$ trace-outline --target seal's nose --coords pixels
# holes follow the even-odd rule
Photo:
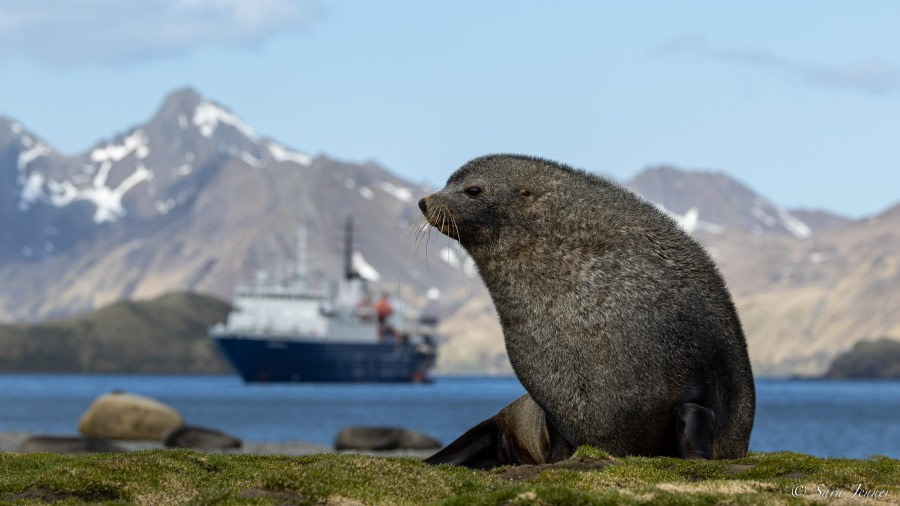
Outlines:
[[[424,197],[419,200],[418,205],[421,211],[424,213],[428,210],[427,209],[426,197]]]

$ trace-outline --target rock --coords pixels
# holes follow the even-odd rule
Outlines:
[[[122,392],[113,392],[98,397],[81,417],[78,424],[79,431],[86,436],[114,439],[143,440],[161,440],[172,431],[184,425],[183,418],[176,410],[160,402],[150,398]]]
[[[242,444],[241,440],[217,430],[207,428],[190,426],[183,426],[172,431],[165,437],[164,446],[172,448],[188,448],[206,450],[229,449],[240,448]]]
[[[46,453],[69,454],[98,453],[115,453],[127,451],[114,443],[104,439],[92,437],[36,435],[27,438],[16,449],[16,453]]]
[[[340,450],[384,450],[407,449],[429,449],[438,448],[442,446],[438,441],[420,432],[402,428],[390,427],[347,427],[339,432],[335,441],[335,449]]]

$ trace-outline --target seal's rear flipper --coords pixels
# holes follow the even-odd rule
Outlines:
[[[674,414],[679,456],[686,459],[713,459],[713,444],[715,436],[716,418],[714,412],[708,408],[694,403],[684,403],[677,408]]]
[[[447,446],[423,461],[430,464],[450,464],[463,466],[476,469],[489,469],[503,464],[498,453],[499,432],[496,422],[492,419],[488,419],[473,427]]]

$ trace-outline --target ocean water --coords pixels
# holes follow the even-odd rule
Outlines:
[[[21,431],[58,434],[77,434],[77,420],[96,396],[117,389],[153,397],[178,409],[190,424],[216,428],[250,441],[306,441],[330,445],[338,431],[348,425],[401,426],[425,432],[446,444],[477,423],[489,417],[525,392],[515,378],[439,377],[431,384],[389,385],[287,384],[245,384],[236,376],[165,376],[0,374],[0,431]],[[824,457],[864,458],[874,454],[900,458],[900,381],[844,381],[760,380],[757,384],[757,413],[750,446],[752,451],[796,451]]]

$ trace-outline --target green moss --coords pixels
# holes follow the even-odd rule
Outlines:
[[[606,453],[583,446],[571,460],[556,464],[478,471],[450,466],[429,466],[416,459],[333,454],[298,457],[206,454],[184,450],[159,450],[121,454],[98,454],[81,456],[0,454],[0,502],[41,503],[59,501],[63,503],[212,504],[451,504],[717,504],[797,503],[818,497],[816,488],[839,490],[848,498],[857,483],[866,489],[886,490],[888,500],[896,501],[899,495],[900,461],[879,456],[870,460],[822,459],[795,453],[756,453],[737,461],[689,461],[666,458],[610,458]],[[803,497],[793,497],[792,492],[799,486],[805,487]]]

